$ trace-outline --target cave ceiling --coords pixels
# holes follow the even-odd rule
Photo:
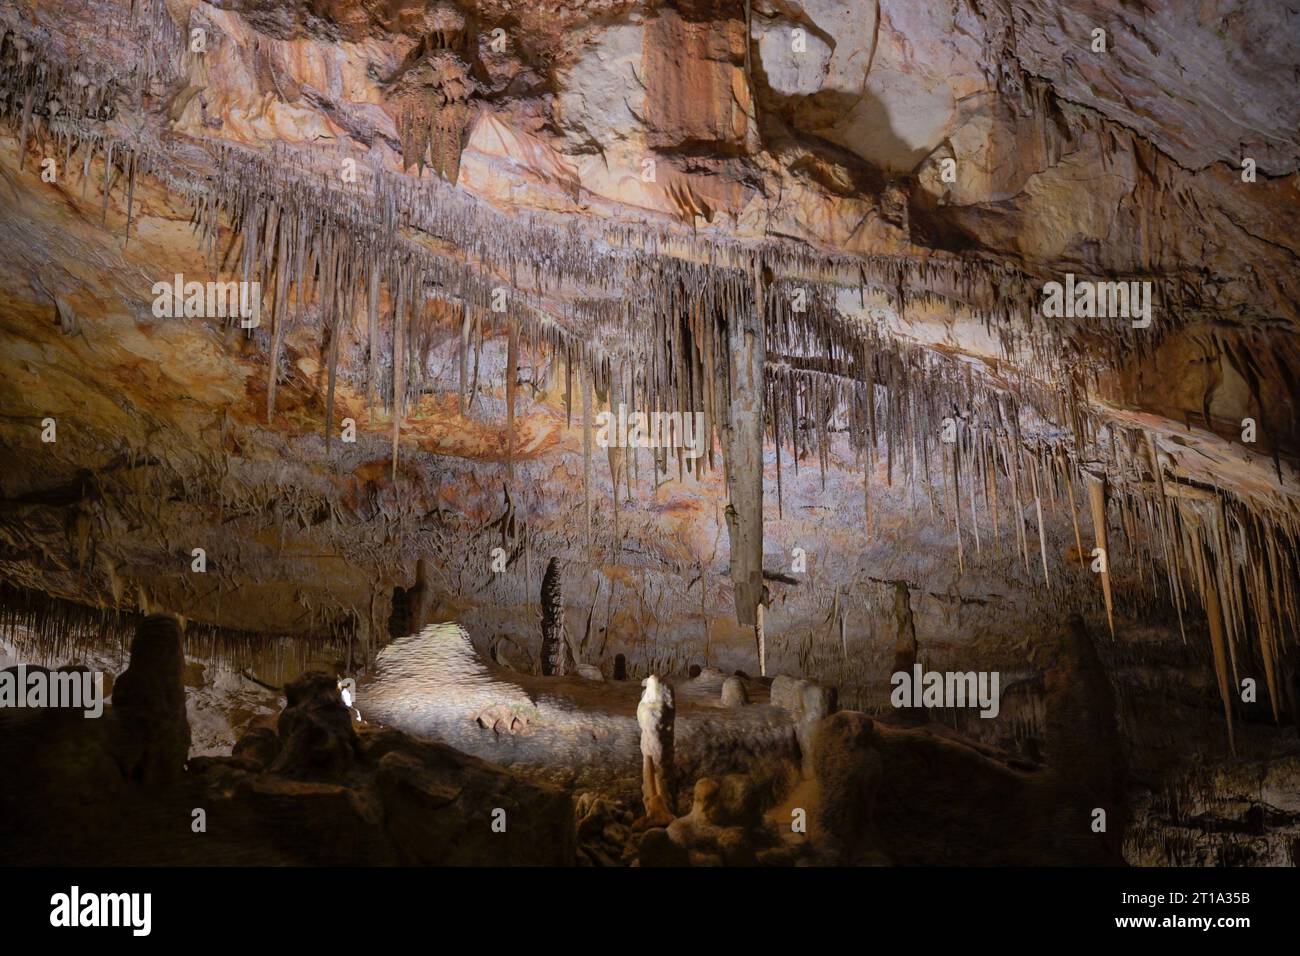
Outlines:
[[[550,557],[563,559],[580,620],[666,662],[722,653],[751,669],[754,607],[764,606],[772,654],[816,655],[815,636],[860,626],[875,587],[907,582],[934,620],[989,636],[978,655],[1014,658],[1017,639],[997,623],[1073,606],[1110,631],[1160,606],[1212,648],[1221,692],[1240,653],[1278,667],[1296,628],[1298,269],[1300,262],[1300,12],[1278,3],[1067,0],[548,2],[18,0],[0,9],[0,288],[4,288],[0,576],[8,585],[100,607],[168,610],[245,635],[384,635],[399,593],[488,635],[520,627]],[[708,453],[593,448],[593,414],[619,408],[703,414]],[[1150,322],[1045,316],[1044,288],[1067,277],[1150,283]],[[258,282],[257,319],[190,316],[165,287],[174,280]],[[1088,570],[1094,545],[1113,554],[1106,574]],[[199,546],[208,560],[203,577],[187,573]],[[491,570],[499,546],[511,572]]]

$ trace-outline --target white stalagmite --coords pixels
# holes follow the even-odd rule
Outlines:
[[[646,821],[652,825],[666,826],[676,816],[674,804],[674,754],[675,704],[673,687],[653,674],[642,681],[644,690],[637,708],[637,721],[641,732],[640,743],[642,758],[642,790]]]

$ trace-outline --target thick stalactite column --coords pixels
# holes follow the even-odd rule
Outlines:
[[[763,555],[763,372],[766,358],[764,320],[766,278],[756,273],[754,284],[754,308],[739,315],[730,316],[728,322],[728,347],[730,358],[730,399],[728,410],[727,480],[729,499],[727,516],[730,550],[730,569],[735,591],[737,618],[740,624],[755,628],[759,646],[760,672],[766,672],[759,609],[763,593],[762,561]]]
[[[1084,475],[1088,489],[1090,506],[1094,527],[1096,546],[1101,552],[1103,559],[1099,573],[1111,637],[1115,637],[1113,602],[1110,573],[1110,557],[1106,519],[1106,500],[1107,496],[1106,479],[1084,471]]]

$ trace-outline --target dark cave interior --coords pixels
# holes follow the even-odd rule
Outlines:
[[[6,864],[170,866],[1295,866],[1300,860],[1300,96],[1300,12],[1281,3],[1066,0],[221,0],[12,0],[0,9],[0,762]]]

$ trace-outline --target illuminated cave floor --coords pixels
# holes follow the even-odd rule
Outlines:
[[[362,717],[428,739],[441,741],[456,749],[568,789],[589,789],[632,796],[640,793],[641,759],[636,711],[642,690],[640,681],[596,681],[574,676],[543,677],[513,672],[482,660],[460,628],[450,625],[395,640],[378,653],[374,677],[360,684],[357,701]],[[722,674],[707,670],[698,678],[673,680],[676,700],[676,764],[683,779],[737,772],[752,773],[760,763],[798,762],[795,725],[788,711],[770,705],[768,687],[760,680],[745,681],[750,704],[732,709],[721,704]]]

